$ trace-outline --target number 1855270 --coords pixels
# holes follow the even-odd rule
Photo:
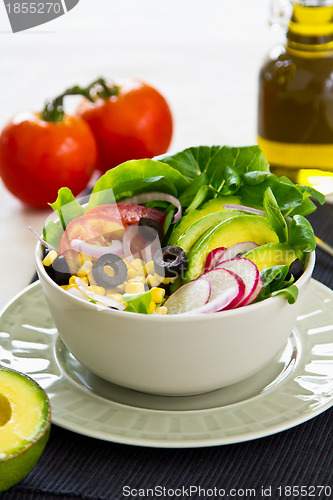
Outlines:
[[[20,3],[16,2],[12,4],[6,4],[6,8],[9,14],[15,13],[19,14],[47,14],[51,12],[58,14],[62,11],[62,6],[60,2],[24,2]]]

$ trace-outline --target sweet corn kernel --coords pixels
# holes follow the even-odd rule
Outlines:
[[[121,284],[116,287],[117,293],[120,292],[125,292],[126,284],[127,286],[127,281],[125,281],[125,282]]]
[[[104,266],[104,271],[108,276],[113,277],[115,276],[115,272],[113,268],[111,266],[107,265],[108,266]]]
[[[167,284],[173,283],[174,282],[176,278],[173,277],[171,278],[161,276],[155,273],[155,275],[156,279],[160,281],[160,283]]]
[[[165,295],[165,291],[163,288],[157,287],[155,287],[151,289],[152,299],[156,304],[162,302],[163,299]]]
[[[155,272],[154,267],[154,263],[153,261],[148,261],[144,267],[146,272],[146,276],[150,275],[154,275]]]
[[[79,255],[80,257],[81,263],[83,266],[86,261],[91,261],[91,256],[90,256],[80,253]]]
[[[71,276],[69,279],[69,285],[75,285],[75,282],[76,276]]]
[[[119,302],[122,302],[123,298],[123,295],[119,293],[106,293],[106,296],[110,298]]]
[[[126,286],[125,287],[125,293],[128,294],[132,294],[143,293],[145,290],[144,284],[143,283],[135,282],[128,282]]]
[[[138,258],[137,258],[130,262],[131,269],[132,268],[138,270],[144,267],[145,266],[145,262],[142,260]]]
[[[88,271],[87,274],[88,281],[90,285],[96,285],[96,282],[93,276],[92,271]]]
[[[50,266],[57,257],[57,253],[55,250],[51,250],[45,257],[42,262],[44,266]]]
[[[100,295],[105,295],[105,288],[101,286],[93,285],[92,284],[89,288],[92,292]]]
[[[132,279],[138,277],[145,277],[145,272],[143,267],[139,268],[141,269],[136,269],[132,268],[128,270],[127,278],[130,279]]]
[[[93,265],[91,261],[87,260],[77,272],[77,276],[81,277],[79,278],[86,277],[91,270]]]
[[[153,314],[156,308],[156,303],[152,301],[149,306],[149,313],[152,314]]]
[[[146,284],[146,280],[144,276],[136,276],[132,278],[127,280],[128,282],[129,284],[129,282],[138,283]]]
[[[150,288],[157,287],[161,282],[160,280],[156,279],[154,275],[149,274],[146,279],[146,281]]]
[[[163,306],[161,306],[157,308],[155,312],[157,314],[166,315],[168,312],[167,307]]]

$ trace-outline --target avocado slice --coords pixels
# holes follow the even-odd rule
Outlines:
[[[257,268],[261,271],[268,268],[279,265],[286,265],[290,266],[296,259],[302,260],[302,252],[293,248],[289,245],[285,243],[269,243],[251,250],[242,256],[247,258],[256,264]]]
[[[45,392],[33,379],[19,372],[0,366],[0,492],[8,489],[26,476],[35,466],[47,443],[50,431],[50,403]]]
[[[182,247],[186,254],[187,254],[195,243],[202,235],[205,232],[209,229],[226,220],[237,216],[243,213],[239,211],[224,210],[212,213],[205,215],[188,226],[186,230],[181,234],[174,246]]]
[[[240,215],[226,220],[214,227],[207,230],[193,246],[188,256],[188,269],[185,277],[185,281],[189,281],[196,278],[203,273],[206,260],[208,253],[215,248],[222,247],[228,248],[237,243],[245,241],[253,241],[259,245],[263,245],[267,243],[278,243],[278,237],[268,222],[263,216],[257,215]]]
[[[183,217],[175,227],[172,232],[169,240],[168,245],[175,246],[177,241],[182,234],[191,224],[204,216],[214,212],[218,212],[223,210],[223,205],[228,204],[234,204],[239,205],[241,202],[239,197],[233,196],[222,196],[217,198],[212,199],[205,203],[201,209],[193,210]]]

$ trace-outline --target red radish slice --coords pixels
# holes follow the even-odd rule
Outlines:
[[[235,307],[244,296],[245,286],[241,278],[231,271],[224,269],[214,269],[207,272],[196,280],[199,283],[204,280],[209,282],[211,286],[211,294],[208,303],[198,308],[191,311],[193,313],[200,314],[217,312]]]
[[[263,286],[263,279],[261,275],[259,275],[258,285],[257,286],[253,292],[247,300],[243,305],[243,306],[251,304],[257,298],[261,291]]]
[[[210,270],[215,267],[219,260],[227,249],[224,247],[214,248],[211,252],[210,251],[206,259],[205,268],[205,272]]]
[[[255,248],[259,246],[259,245],[254,242],[250,241],[245,241],[247,242],[241,242],[234,245],[228,248],[220,257],[216,265],[217,265],[221,262],[238,257]]]
[[[166,306],[168,310],[168,314],[177,314],[190,312],[194,309],[204,306],[209,300],[211,292],[211,286],[208,280],[203,279],[199,280],[195,280],[187,283],[179,288],[165,301],[164,306]]]
[[[225,269],[231,271],[239,276],[243,280],[245,287],[244,295],[241,300],[237,305],[238,308],[248,303],[250,299],[254,294],[258,286],[260,274],[258,269],[256,265],[250,260],[246,258],[236,258],[220,262],[215,269]],[[206,280],[207,273],[204,275]]]

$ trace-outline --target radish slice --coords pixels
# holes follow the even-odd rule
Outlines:
[[[93,257],[98,258],[105,254],[111,253],[119,255],[122,255],[123,249],[122,243],[118,240],[113,240],[111,244],[107,246],[93,245],[79,239],[73,239],[70,243],[70,248],[85,255]]]
[[[258,215],[265,216],[265,215],[264,211],[260,210],[250,207],[241,205],[231,204],[226,204],[222,207],[226,210],[238,210],[247,212]]]
[[[248,305],[255,301],[256,297],[257,298],[261,291],[263,287],[263,279],[261,275],[259,273],[259,278],[257,286],[253,292],[252,295],[250,295],[246,302],[243,305],[243,306]]]
[[[238,275],[243,281],[245,286],[244,295],[240,301],[237,305],[237,308],[249,303],[252,297],[256,291],[258,286],[260,274],[258,269],[256,265],[250,260],[246,258],[235,258],[220,263],[215,269],[225,269],[234,273]],[[206,277],[208,273],[203,276],[207,279]]]
[[[224,247],[214,248],[211,252],[210,251],[206,259],[205,268],[205,272],[210,270],[215,267],[219,260],[227,249]]]
[[[168,310],[168,314],[177,314],[190,312],[194,309],[199,308],[208,303],[211,292],[211,286],[209,282],[203,278],[202,279],[189,282],[177,289],[164,303]]]
[[[245,286],[240,277],[230,271],[223,269],[214,269],[207,272],[196,280],[198,283],[204,280],[209,282],[211,286],[211,294],[208,303],[191,311],[191,313],[200,314],[212,313],[235,307],[242,298],[244,294]]]
[[[177,211],[174,217],[173,221],[174,223],[178,221],[182,214],[182,208],[179,200],[175,197],[169,194],[161,192],[149,192],[147,193],[142,193],[135,195],[131,197],[125,198],[120,201],[122,203],[132,203],[137,204],[144,203],[152,201],[166,201],[172,204],[177,207]]]
[[[250,241],[245,241],[247,242],[241,242],[234,245],[230,247],[223,253],[221,255],[216,265],[219,265],[221,262],[238,257],[259,246],[259,245],[254,242]]]

